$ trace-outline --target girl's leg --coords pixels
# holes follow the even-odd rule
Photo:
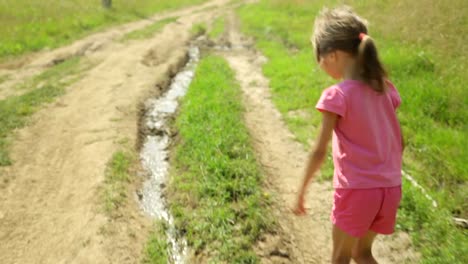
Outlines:
[[[369,231],[368,231],[365,236],[361,238],[355,243],[353,248],[352,251],[352,258],[359,264],[377,264],[377,262],[374,258],[372,254],[372,245],[375,238],[377,234],[375,232]]]
[[[340,229],[334,224],[332,233],[333,239],[333,243],[332,264],[349,264],[352,256],[352,251],[355,244],[357,243],[358,239],[349,235]]]

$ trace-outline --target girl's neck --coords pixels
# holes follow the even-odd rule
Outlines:
[[[353,57],[348,57],[345,61],[343,65],[342,77],[343,75],[343,80],[362,80],[359,73],[357,70],[356,63],[357,63],[356,59],[352,58]]]

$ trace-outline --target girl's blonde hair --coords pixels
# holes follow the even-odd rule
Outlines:
[[[372,38],[367,35],[367,21],[356,14],[347,5],[333,9],[323,9],[315,20],[314,28],[314,32],[311,40],[314,46],[317,61],[319,61],[321,56],[329,52],[340,50],[349,53],[357,58],[357,62],[356,75],[371,86],[376,91],[381,92],[385,92],[385,81],[387,74],[382,64],[379,59],[376,46]]]

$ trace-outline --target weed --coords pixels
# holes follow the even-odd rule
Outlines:
[[[218,38],[224,33],[225,29],[225,17],[218,17],[213,23],[213,27],[211,31],[209,32],[208,36],[212,39],[216,39]]]
[[[169,250],[166,235],[166,231],[167,227],[165,221],[155,221],[153,230],[150,235],[149,239],[145,248],[144,255],[143,263],[148,264],[163,264],[170,263],[168,254]]]
[[[114,153],[112,157],[107,166],[103,191],[104,208],[105,212],[111,215],[116,212],[116,210],[124,204],[127,198],[127,186],[131,179],[131,171],[130,173],[131,166],[136,158],[135,159],[135,154],[121,150]]]
[[[205,34],[207,32],[206,25],[207,24],[202,23],[198,23],[193,25],[190,31],[192,36],[195,37]]]

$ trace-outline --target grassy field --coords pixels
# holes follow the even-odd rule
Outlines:
[[[262,191],[262,175],[256,162],[247,130],[243,124],[242,115],[244,110],[241,104],[240,87],[235,81],[233,72],[224,60],[215,56],[208,56],[201,60],[188,93],[183,100],[179,116],[175,124],[180,136],[175,149],[169,186],[170,192],[171,210],[174,216],[177,229],[183,232],[191,249],[207,257],[207,263],[257,263],[258,259],[252,248],[260,233],[272,224],[266,208],[269,199]]]
[[[199,4],[208,0],[145,0],[135,1],[113,0],[113,9],[107,10],[101,7],[100,1],[92,0],[60,1],[45,0],[41,1],[11,0],[2,0],[0,4],[0,34],[2,38],[0,46],[0,61],[27,52],[40,50],[44,48],[53,48],[81,37],[88,33],[98,31],[109,25],[145,18],[157,12],[177,8],[182,6]]]
[[[468,217],[468,163],[467,140],[468,90],[464,88],[463,80],[467,77],[466,40],[468,28],[466,15],[468,6],[462,1],[454,1],[449,5],[433,0],[416,1],[400,0],[395,3],[376,1],[345,1],[371,22],[369,34],[376,39],[382,58],[399,90],[403,100],[399,115],[408,146],[404,159],[404,170],[411,174],[440,205],[435,209],[421,192],[405,180],[404,187],[405,194],[399,216],[398,227],[410,233],[422,254],[424,263],[468,263],[468,234],[466,230],[456,228],[451,221],[451,216]],[[317,67],[309,40],[314,17],[324,5],[333,5],[332,1],[280,1],[270,0],[239,9],[243,31],[255,38],[257,47],[270,59],[263,67],[264,74],[269,78],[274,102],[281,112],[289,127],[295,134],[298,140],[306,145],[315,137],[321,116],[313,109],[323,89],[334,83]],[[332,176],[328,166],[325,175]]]

